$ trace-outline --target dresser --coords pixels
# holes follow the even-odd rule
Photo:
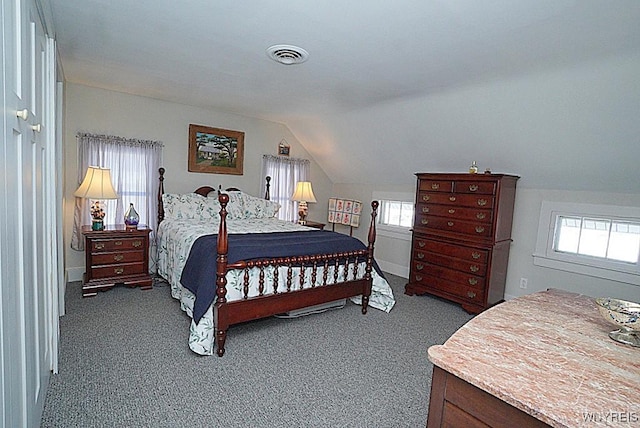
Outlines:
[[[123,284],[129,286],[139,286],[143,289],[152,289],[152,280],[149,274],[149,239],[150,229],[142,225],[130,230],[123,225],[114,226],[107,226],[103,231],[93,231],[90,226],[83,226],[82,230],[85,240],[86,270],[82,287],[83,297],[95,296],[98,291],[104,291],[113,287],[117,284]]]
[[[418,173],[411,256],[410,276],[404,292],[409,295],[429,293],[461,304],[464,309],[471,313],[478,313],[503,300],[510,245],[517,176],[501,174],[464,174]]]

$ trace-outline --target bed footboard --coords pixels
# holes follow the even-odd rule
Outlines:
[[[217,241],[216,301],[214,305],[214,317],[217,353],[220,357],[224,355],[226,335],[229,326],[238,323],[266,317],[331,301],[362,295],[362,313],[366,315],[372,284],[373,255],[376,236],[375,220],[377,215],[378,201],[372,201],[371,223],[368,234],[368,245],[366,249],[355,251],[305,256],[295,256],[228,263],[228,239],[226,219],[227,215],[226,207],[229,201],[229,195],[222,193],[218,198],[221,206],[219,231]],[[233,269],[244,270],[243,299],[230,302],[226,299],[227,272]],[[247,271],[252,268],[260,269],[258,296],[249,297],[249,275]],[[299,282],[295,285],[292,273],[294,269],[300,269]],[[278,291],[278,283],[286,283],[286,291]],[[363,274],[358,268],[363,262],[365,267]],[[266,270],[270,270],[271,275],[266,275]],[[310,278],[309,282],[305,284],[305,278]]]

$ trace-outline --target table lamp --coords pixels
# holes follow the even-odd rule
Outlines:
[[[100,203],[101,200],[112,199],[117,199],[118,197],[113,187],[109,169],[90,166],[87,171],[83,181],[74,194],[77,197],[93,200],[91,207],[92,229],[97,231],[104,230],[104,218],[106,213]]]
[[[298,223],[302,225],[306,225],[306,218],[308,210],[307,202],[311,202],[313,203],[317,202],[314,194],[312,189],[311,182],[305,181],[297,182],[295,190],[290,200],[299,202],[298,208],[298,212],[299,218]]]

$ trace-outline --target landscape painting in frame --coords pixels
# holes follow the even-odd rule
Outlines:
[[[189,124],[189,140],[188,171],[192,172],[211,173],[243,175],[244,132],[209,127],[200,125]]]

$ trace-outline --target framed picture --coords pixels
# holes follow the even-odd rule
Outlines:
[[[213,128],[201,125],[189,124],[189,138],[188,171],[193,172],[228,174],[243,175],[244,136],[244,132]]]
[[[284,139],[283,141],[279,143],[278,150],[278,154],[282,156],[289,156],[290,152],[290,146],[284,142]]]

